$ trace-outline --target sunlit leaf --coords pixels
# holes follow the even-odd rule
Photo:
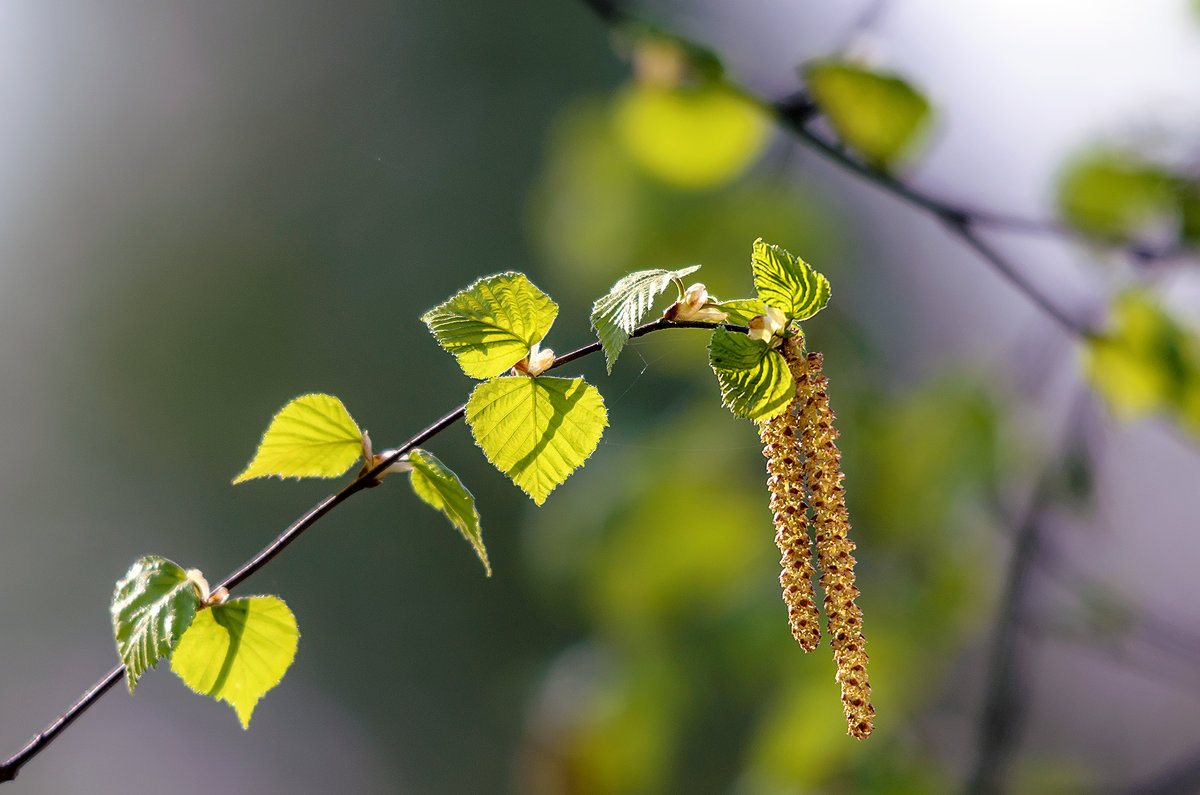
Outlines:
[[[590,321],[603,347],[609,373],[631,334],[646,315],[653,307],[655,299],[676,279],[681,279],[699,269],[699,264],[676,270],[653,269],[632,273],[618,281],[607,294],[594,302]]]
[[[1072,163],[1063,174],[1058,184],[1058,204],[1063,217],[1069,223],[1085,233],[1104,239],[1129,240],[1152,234],[1174,224],[1178,206],[1172,177],[1159,167],[1130,154],[1109,151],[1090,154]]]
[[[557,315],[558,306],[521,273],[507,272],[481,279],[425,314],[422,318],[441,346],[456,357],[460,366],[469,377],[484,379],[501,374],[525,357],[533,345],[540,342],[548,332]]]
[[[410,473],[410,483],[416,495],[432,507],[442,512],[472,546],[486,569],[488,576],[492,573],[486,550],[482,539],[480,520],[473,495],[467,490],[455,473],[448,468],[430,452],[418,448],[411,451],[408,458],[413,467]]]
[[[135,688],[138,678],[161,658],[169,655],[183,633],[192,622],[200,603],[199,597],[186,571],[169,560],[156,556],[147,556],[138,560],[117,584],[111,604],[111,613],[118,654],[126,667],[126,680],[131,693]]]
[[[765,143],[768,126],[762,112],[740,96],[716,83],[705,83],[700,86],[670,87],[641,83],[627,87],[617,98],[614,110],[614,122],[617,138],[641,167],[662,181],[684,188],[704,188],[719,185],[739,175],[757,158]]]
[[[717,307],[728,314],[727,323],[735,325],[748,325],[751,319],[766,312],[766,307],[761,299],[736,299],[717,303]]]
[[[780,414],[795,395],[795,384],[783,356],[763,342],[749,339],[746,335],[717,328],[709,345],[710,364],[717,376],[724,405],[736,415],[754,420],[765,420]]]
[[[607,424],[606,410],[600,393],[582,379],[567,379],[544,377],[507,376],[495,378],[476,387],[466,405],[466,418],[476,442],[491,463],[507,475],[540,506],[546,497],[592,454]]]
[[[341,475],[362,455],[362,433],[339,399],[326,394],[311,394],[297,398],[289,403],[275,415],[261,441],[253,459],[242,473],[233,480],[234,484],[264,476],[333,478]]]
[[[756,288],[763,303],[781,310],[791,320],[802,321],[817,313],[827,305],[830,297],[830,285],[825,276],[818,272],[805,262],[777,246],[767,244],[760,238],[753,243],[752,264]]]
[[[920,136],[930,117],[930,106],[924,96],[904,80],[894,75],[878,73],[846,62],[827,60],[809,65],[804,72],[811,96],[844,142],[859,152],[867,161],[880,166],[887,166],[911,148]]]
[[[1157,412],[1165,412],[1193,432],[1200,433],[1200,339],[1195,332],[1178,324],[1146,293],[1130,290],[1116,298],[1112,330],[1105,336],[1088,343],[1085,362],[1086,370],[1096,390],[1103,395],[1115,414],[1127,418],[1138,417]]]
[[[198,612],[195,619],[179,641],[171,659],[172,670],[194,691],[230,703],[243,727],[247,728],[254,709],[260,698],[280,681],[294,659],[299,636],[296,619],[285,603],[274,596],[255,596],[234,599]]]

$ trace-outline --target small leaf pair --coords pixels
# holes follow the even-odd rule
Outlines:
[[[522,274],[509,272],[481,279],[422,316],[438,343],[455,357],[466,375],[486,380],[476,386],[465,407],[465,418],[476,442],[490,462],[539,504],[593,453],[608,422],[604,402],[599,392],[581,378],[567,379],[548,377],[540,374],[552,366],[553,352],[539,347],[557,316],[557,305]],[[501,375],[512,368],[513,375]]]
[[[140,676],[164,657],[170,657],[172,670],[194,691],[227,702],[236,712],[243,728],[247,728],[257,701],[280,681],[295,657],[299,635],[296,619],[283,601],[273,596],[255,596],[233,599],[211,598],[201,576],[159,556],[147,556],[137,561],[117,584],[110,610],[118,653],[125,665],[127,685],[132,693]]]
[[[744,320],[750,328],[750,334],[739,334],[717,329],[710,343],[710,364],[717,376],[724,404],[736,415],[755,420],[766,420],[783,412],[794,397],[796,388],[784,357],[776,349],[781,340],[793,334],[792,324],[810,317],[825,307],[830,297],[830,286],[826,277],[783,249],[758,239],[753,245],[752,266],[758,298],[727,302],[718,306],[730,312],[731,319]]]
[[[332,478],[342,476],[361,456],[370,467],[388,455],[373,455],[366,431],[361,431],[339,398],[323,394],[311,394],[297,398],[286,405],[274,416],[252,460],[245,470],[235,478],[234,483],[265,476]],[[393,471],[409,471],[412,489],[424,502],[443,513],[473,547],[490,577],[491,568],[482,539],[480,521],[474,498],[454,473],[430,452],[415,448],[389,469]]]

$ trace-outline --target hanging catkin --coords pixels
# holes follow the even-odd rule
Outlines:
[[[800,412],[805,479],[813,512],[813,528],[819,568],[823,571],[819,581],[825,593],[824,604],[849,733],[859,739],[869,735],[873,727],[874,709],[870,702],[870,688],[866,668],[868,658],[862,633],[862,612],[855,602],[858,590],[855,584],[853,551],[856,545],[848,538],[849,524],[836,430],[827,392],[827,380],[821,373],[822,355],[810,352],[807,356],[807,393]]]
[[[812,581],[814,573],[807,527],[807,505],[804,500],[805,491],[803,454],[799,446],[800,439],[799,410],[803,405],[798,394],[783,413],[759,424],[760,438],[764,445],[762,454],[767,457],[768,485],[775,529],[775,542],[782,554],[779,579],[793,637],[805,651],[812,651],[820,644],[819,620]],[[787,357],[797,383],[804,377],[805,362],[801,352],[798,359],[794,356]],[[785,348],[794,343],[796,352],[802,350],[797,338],[785,342]]]

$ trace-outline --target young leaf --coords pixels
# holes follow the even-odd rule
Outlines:
[[[1200,434],[1200,336],[1174,321],[1147,293],[1130,291],[1117,297],[1114,309],[1114,326],[1109,335],[1089,342],[1086,352],[1085,367],[1095,389],[1104,397],[1115,414],[1129,419],[1164,410],[1191,432]]]
[[[699,269],[699,264],[674,271],[660,269],[644,270],[627,275],[616,283],[607,294],[594,302],[590,321],[603,347],[609,373],[629,337],[653,306],[655,298],[665,290],[674,279],[681,279]]]
[[[766,313],[766,307],[762,299],[736,299],[717,303],[717,307],[728,314],[726,323],[747,326],[752,318]]]
[[[729,332],[722,328],[717,328],[709,345],[710,365],[717,376],[724,404],[736,415],[757,421],[769,419],[783,412],[795,394],[795,384],[783,356],[762,341],[752,340],[743,334]]]
[[[362,453],[362,433],[339,399],[326,394],[309,394],[293,400],[275,415],[261,441],[253,459],[242,473],[233,480],[235,484],[251,479],[274,475],[281,477],[316,477],[331,478],[341,476]]]
[[[597,390],[582,379],[514,376],[494,378],[477,386],[467,403],[466,418],[476,442],[491,463],[507,475],[540,506],[548,495],[591,455],[608,423],[603,399]]]
[[[255,596],[233,599],[200,611],[177,645],[171,659],[172,670],[195,692],[225,701],[233,707],[243,727],[247,728],[257,701],[279,682],[292,662],[297,648],[299,635],[296,619],[284,602],[274,596]]]
[[[1109,151],[1091,153],[1076,160],[1068,166],[1060,179],[1058,187],[1058,201],[1060,212],[1066,221],[1084,233],[1103,239],[1120,241],[1135,240],[1158,227],[1173,224],[1177,199],[1172,177],[1161,169],[1133,154]]]
[[[627,88],[617,96],[613,113],[613,124],[617,139],[635,162],[651,175],[669,184],[692,190],[710,188],[728,182],[746,170],[764,149],[769,128],[761,110],[742,96],[720,84],[708,83],[697,86],[664,86],[641,83]]]
[[[557,315],[558,306],[521,273],[507,272],[481,279],[425,314],[422,318],[440,345],[456,357],[461,368],[470,377],[484,379],[503,373],[526,356],[534,344],[540,342],[548,332]]]
[[[915,143],[930,117],[930,106],[926,99],[908,83],[894,75],[877,73],[846,62],[828,60],[809,65],[804,72],[813,99],[844,142],[855,149],[869,162],[880,167],[886,167]]]
[[[411,451],[408,458],[413,467],[410,473],[410,483],[416,495],[432,507],[442,512],[472,546],[485,567],[488,577],[492,572],[481,534],[480,519],[473,496],[454,473],[432,454],[427,451],[418,448]]]
[[[767,244],[760,238],[753,243],[752,264],[755,286],[763,303],[783,311],[789,320],[802,321],[817,313],[827,305],[830,297],[830,285],[825,276],[815,270],[805,262],[777,246]]]
[[[175,563],[158,556],[146,556],[137,561],[117,584],[111,604],[111,614],[118,653],[126,668],[126,679],[129,690],[133,692],[139,677],[175,648],[180,636],[192,622],[201,601],[186,572]]]

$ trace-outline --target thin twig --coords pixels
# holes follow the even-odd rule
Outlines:
[[[341,490],[325,498],[277,536],[275,540],[217,585],[231,590],[263,567],[328,513],[355,494],[378,484],[385,470],[415,448],[453,425],[465,415],[464,403],[418,433],[371,468],[361,473]],[[0,783],[13,780],[24,765],[41,752],[62,732],[120,680],[125,672],[125,666],[121,665],[111,670],[65,712],[34,737],[17,753],[0,766]],[[672,321],[662,318],[636,328],[630,336],[636,338],[657,331],[674,328],[725,329],[745,333],[748,328],[732,324],[691,321]],[[600,343],[592,343],[556,358],[551,370],[602,350]]]

